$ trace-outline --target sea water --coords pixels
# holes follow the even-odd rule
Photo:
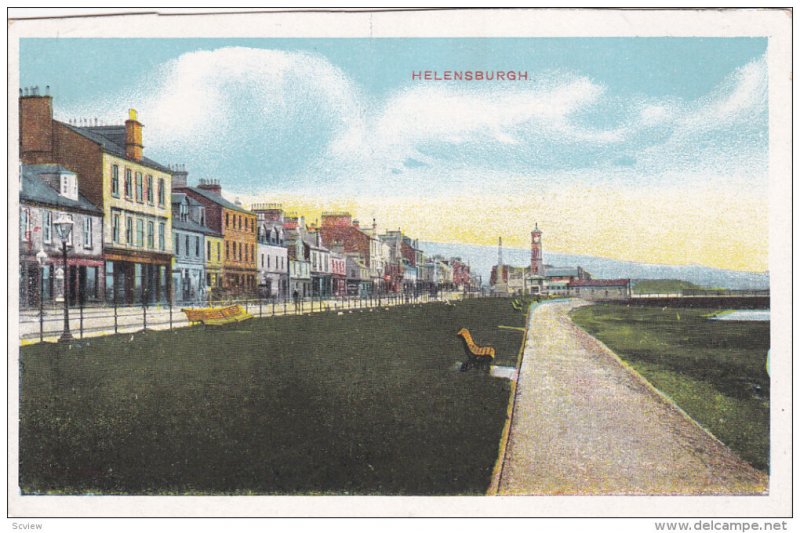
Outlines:
[[[713,317],[712,318],[713,320],[736,321],[770,321],[770,310],[733,310],[735,311],[726,312]]]

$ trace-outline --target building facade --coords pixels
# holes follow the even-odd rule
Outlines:
[[[220,274],[222,285],[219,291],[228,297],[256,296],[258,286],[257,279],[258,273],[256,259],[257,231],[255,214],[245,209],[241,205],[223,199],[221,186],[217,180],[201,179],[197,187],[179,184],[175,188],[176,192],[183,193],[200,203],[205,209],[206,226],[222,236],[222,266]]]
[[[172,233],[170,197],[172,176],[170,169],[145,157],[143,153],[143,124],[139,122],[136,111],[131,109],[123,126],[79,126],[53,120],[52,97],[37,95],[20,97],[20,158],[23,163],[32,164],[52,163],[60,165],[80,176],[79,193],[103,211],[103,230],[105,293],[106,300],[123,303],[160,302],[168,300],[170,296]]]
[[[558,296],[565,296],[570,294],[569,283],[578,280],[590,280],[592,275],[579,266],[575,267],[568,267],[545,265],[546,290],[549,295]]]
[[[631,279],[592,279],[590,280],[577,280],[569,282],[569,287],[570,295],[576,297],[588,300],[626,300],[631,298]]]
[[[347,267],[346,258],[343,256],[334,252],[331,252],[331,273],[332,295],[338,297],[347,295]]]
[[[306,298],[312,296],[310,247],[306,241],[306,229],[304,217],[284,216],[284,225],[287,253],[290,267],[289,278],[289,290],[291,298]]]
[[[459,257],[454,257],[449,260],[453,270],[453,285],[458,290],[468,290],[471,284],[470,270],[470,266]]]
[[[222,278],[223,255],[222,250],[224,244],[224,240],[220,234],[213,232],[205,235],[206,247],[206,257],[204,266],[206,278],[206,286],[209,293],[209,297],[216,299],[222,296],[224,292]]]
[[[353,258],[357,257],[359,262],[367,269],[368,275],[366,280],[359,278],[359,291],[366,290],[369,295],[383,279],[381,240],[378,236],[375,226],[366,231],[361,228],[358,220],[353,220],[349,212],[324,212],[319,229],[322,245],[330,250]],[[348,263],[348,280],[355,279],[350,276],[352,269]],[[348,293],[354,284],[348,281]]]
[[[331,251],[322,245],[321,235],[317,226],[313,225],[306,227],[304,238],[308,248],[309,254],[308,258],[311,264],[311,280],[312,296],[320,298],[330,297],[333,293],[332,278]]]
[[[370,270],[362,260],[359,254],[353,253],[346,255],[346,269],[347,275],[346,279],[347,291],[347,295],[358,297],[366,297],[370,295],[371,287]]]
[[[174,255],[172,271],[173,279],[172,285],[173,295],[173,301],[179,304],[190,303],[199,303],[206,300],[205,255],[205,235],[196,224],[189,222],[182,222],[173,220],[173,233]]]
[[[284,242],[283,230],[265,223],[259,223],[258,250],[259,286],[261,296],[268,298],[283,298],[287,296],[288,263],[288,252]]]
[[[286,298],[290,296],[289,283],[289,274],[290,268],[284,226],[285,216],[281,204],[273,203],[259,203],[251,206],[251,211],[256,214],[258,227],[259,258],[263,257],[261,261],[259,271],[261,276],[260,283],[261,292],[268,297]]]
[[[221,238],[220,234],[205,226],[205,206],[183,193],[172,193],[173,227],[173,279],[172,288],[174,301],[180,303],[198,303],[207,301],[213,285],[206,271],[206,266],[212,248],[209,238]]]
[[[79,191],[78,176],[61,165],[22,165],[20,179],[19,286],[20,307],[50,303],[64,298],[65,278],[68,284],[67,297],[71,306],[101,301],[104,293],[103,264],[103,225],[102,210],[88,201]],[[62,214],[73,221],[73,229],[67,242],[68,248],[67,271],[64,271],[62,245],[53,224]],[[40,265],[36,257],[41,251],[46,254],[44,265]]]

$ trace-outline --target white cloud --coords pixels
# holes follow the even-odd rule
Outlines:
[[[375,191],[403,185],[425,191],[455,185],[475,186],[489,176],[498,182],[540,183],[555,172],[536,167],[555,153],[574,176],[586,175],[588,165],[597,173],[628,180],[647,179],[673,171],[691,176],[764,173],[766,156],[760,146],[748,146],[749,136],[736,134],[766,111],[766,61],[763,57],[738,69],[708,96],[689,103],[674,99],[622,100],[597,81],[573,74],[538,75],[530,85],[473,84],[467,87],[441,84],[414,84],[378,100],[369,99],[347,75],[324,57],[307,53],[235,47],[182,54],[133,89],[82,109],[69,109],[59,117],[94,116],[119,124],[129,106],[137,107],[145,126],[146,152],[169,155],[164,161],[187,162],[197,178],[226,164],[250,165],[258,183],[258,161],[270,154],[271,163],[295,162],[294,169],[276,167],[277,182],[291,186],[357,190],[362,187]],[[457,160],[444,160],[441,153],[449,148],[459,153]],[[614,161],[632,161],[625,171],[614,168]],[[409,158],[421,163],[413,168],[403,165]],[[239,181],[240,175],[214,175]],[[620,116],[618,122],[606,122],[608,116]],[[511,170],[509,163],[529,166]]]
[[[593,129],[580,125],[573,116],[590,108],[604,97],[605,88],[584,77],[571,77],[564,79],[553,79],[542,81],[531,89],[495,88],[487,86],[463,88],[441,85],[420,85],[403,89],[390,96],[384,104],[364,113],[351,122],[351,127],[334,140],[330,147],[330,155],[353,161],[359,159],[380,160],[385,168],[397,167],[406,157],[426,160],[417,148],[428,143],[448,143],[456,146],[471,143],[498,143],[502,145],[518,145],[533,137],[554,142],[586,142],[604,144],[622,141],[625,133],[620,129]]]
[[[669,128],[669,134],[665,140],[641,150],[636,157],[639,163],[653,173],[677,170],[715,175],[725,174],[760,179],[766,179],[768,153],[766,143],[761,141],[757,133],[766,131],[767,96],[768,98],[766,55],[733,71],[725,80],[708,95],[691,102],[665,105],[664,111],[654,110],[652,105],[642,109],[640,127],[662,125]]]
[[[717,129],[728,125],[734,122],[749,121],[756,115],[766,111],[768,91],[768,75],[765,55],[737,69],[717,88],[709,95],[701,99],[689,106],[680,124],[688,130],[700,130]]]
[[[666,123],[668,121],[674,116],[674,111],[669,106],[661,104],[646,104],[640,109],[639,116],[640,123],[644,126],[654,126]]]
[[[120,94],[110,95],[106,102],[93,103],[81,108],[64,110],[61,118],[80,116],[98,117],[105,122],[119,124],[125,116],[128,105],[136,107],[145,126],[145,145],[158,148],[159,152],[178,155],[206,163],[210,154],[230,156],[235,153],[237,141],[268,146],[284,133],[288,136],[304,126],[311,136],[321,124],[336,132],[350,129],[352,120],[358,116],[357,90],[345,74],[323,57],[307,53],[237,47],[227,47],[210,51],[198,51],[184,54],[165,64],[137,87]]]

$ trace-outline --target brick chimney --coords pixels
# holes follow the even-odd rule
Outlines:
[[[217,196],[221,196],[221,185],[219,184],[219,180],[213,179],[200,179],[199,183],[198,188],[204,190],[211,192],[217,195]]]
[[[181,164],[179,165],[170,165],[169,169],[170,168],[173,172],[172,176],[172,188],[187,187],[188,185],[188,171],[185,170],[185,165]]]
[[[259,220],[278,222],[283,222],[284,218],[284,214],[282,204],[276,203],[258,203],[251,205],[251,211],[255,212],[259,216]]]
[[[51,163],[53,159],[52,155],[53,149],[53,122],[52,97],[48,94],[40,95],[38,86],[20,90],[19,106],[20,132],[20,159],[22,163],[32,164]],[[49,85],[46,92],[49,93]]]
[[[352,220],[351,214],[348,212],[323,212],[321,216],[321,224],[323,227],[336,226],[343,226],[347,227],[351,226]]]
[[[142,131],[143,125],[138,121],[136,109],[131,108],[129,111],[129,119],[125,122],[126,134],[125,151],[126,149],[126,157],[140,162],[143,156]]]

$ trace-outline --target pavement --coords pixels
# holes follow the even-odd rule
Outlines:
[[[171,309],[167,305],[135,306],[120,306],[115,310],[113,306],[94,306],[84,308],[82,312],[78,307],[70,307],[70,331],[75,338],[102,336],[117,333],[131,333],[140,331],[146,328],[152,330],[164,330],[191,326],[180,307],[203,307],[205,304],[187,304],[174,304]],[[274,306],[271,301],[240,303],[253,317],[265,317],[306,314],[322,312],[345,312],[372,307],[385,307],[408,304],[419,304],[460,299],[464,296],[458,292],[441,292],[438,300],[422,294],[417,300],[405,299],[403,294],[371,299],[365,298],[309,300],[301,301],[296,305],[292,302],[276,302]],[[62,335],[64,323],[63,308],[59,306],[47,306],[40,326],[39,309],[26,309],[19,312],[18,336],[22,345],[37,343],[42,335],[44,342],[55,342]]]
[[[587,302],[567,301],[540,304],[532,313],[515,395],[515,401],[508,439],[497,485],[498,495],[636,495],[765,494],[769,477],[742,460],[620,360],[612,351],[572,323],[568,311]]]

